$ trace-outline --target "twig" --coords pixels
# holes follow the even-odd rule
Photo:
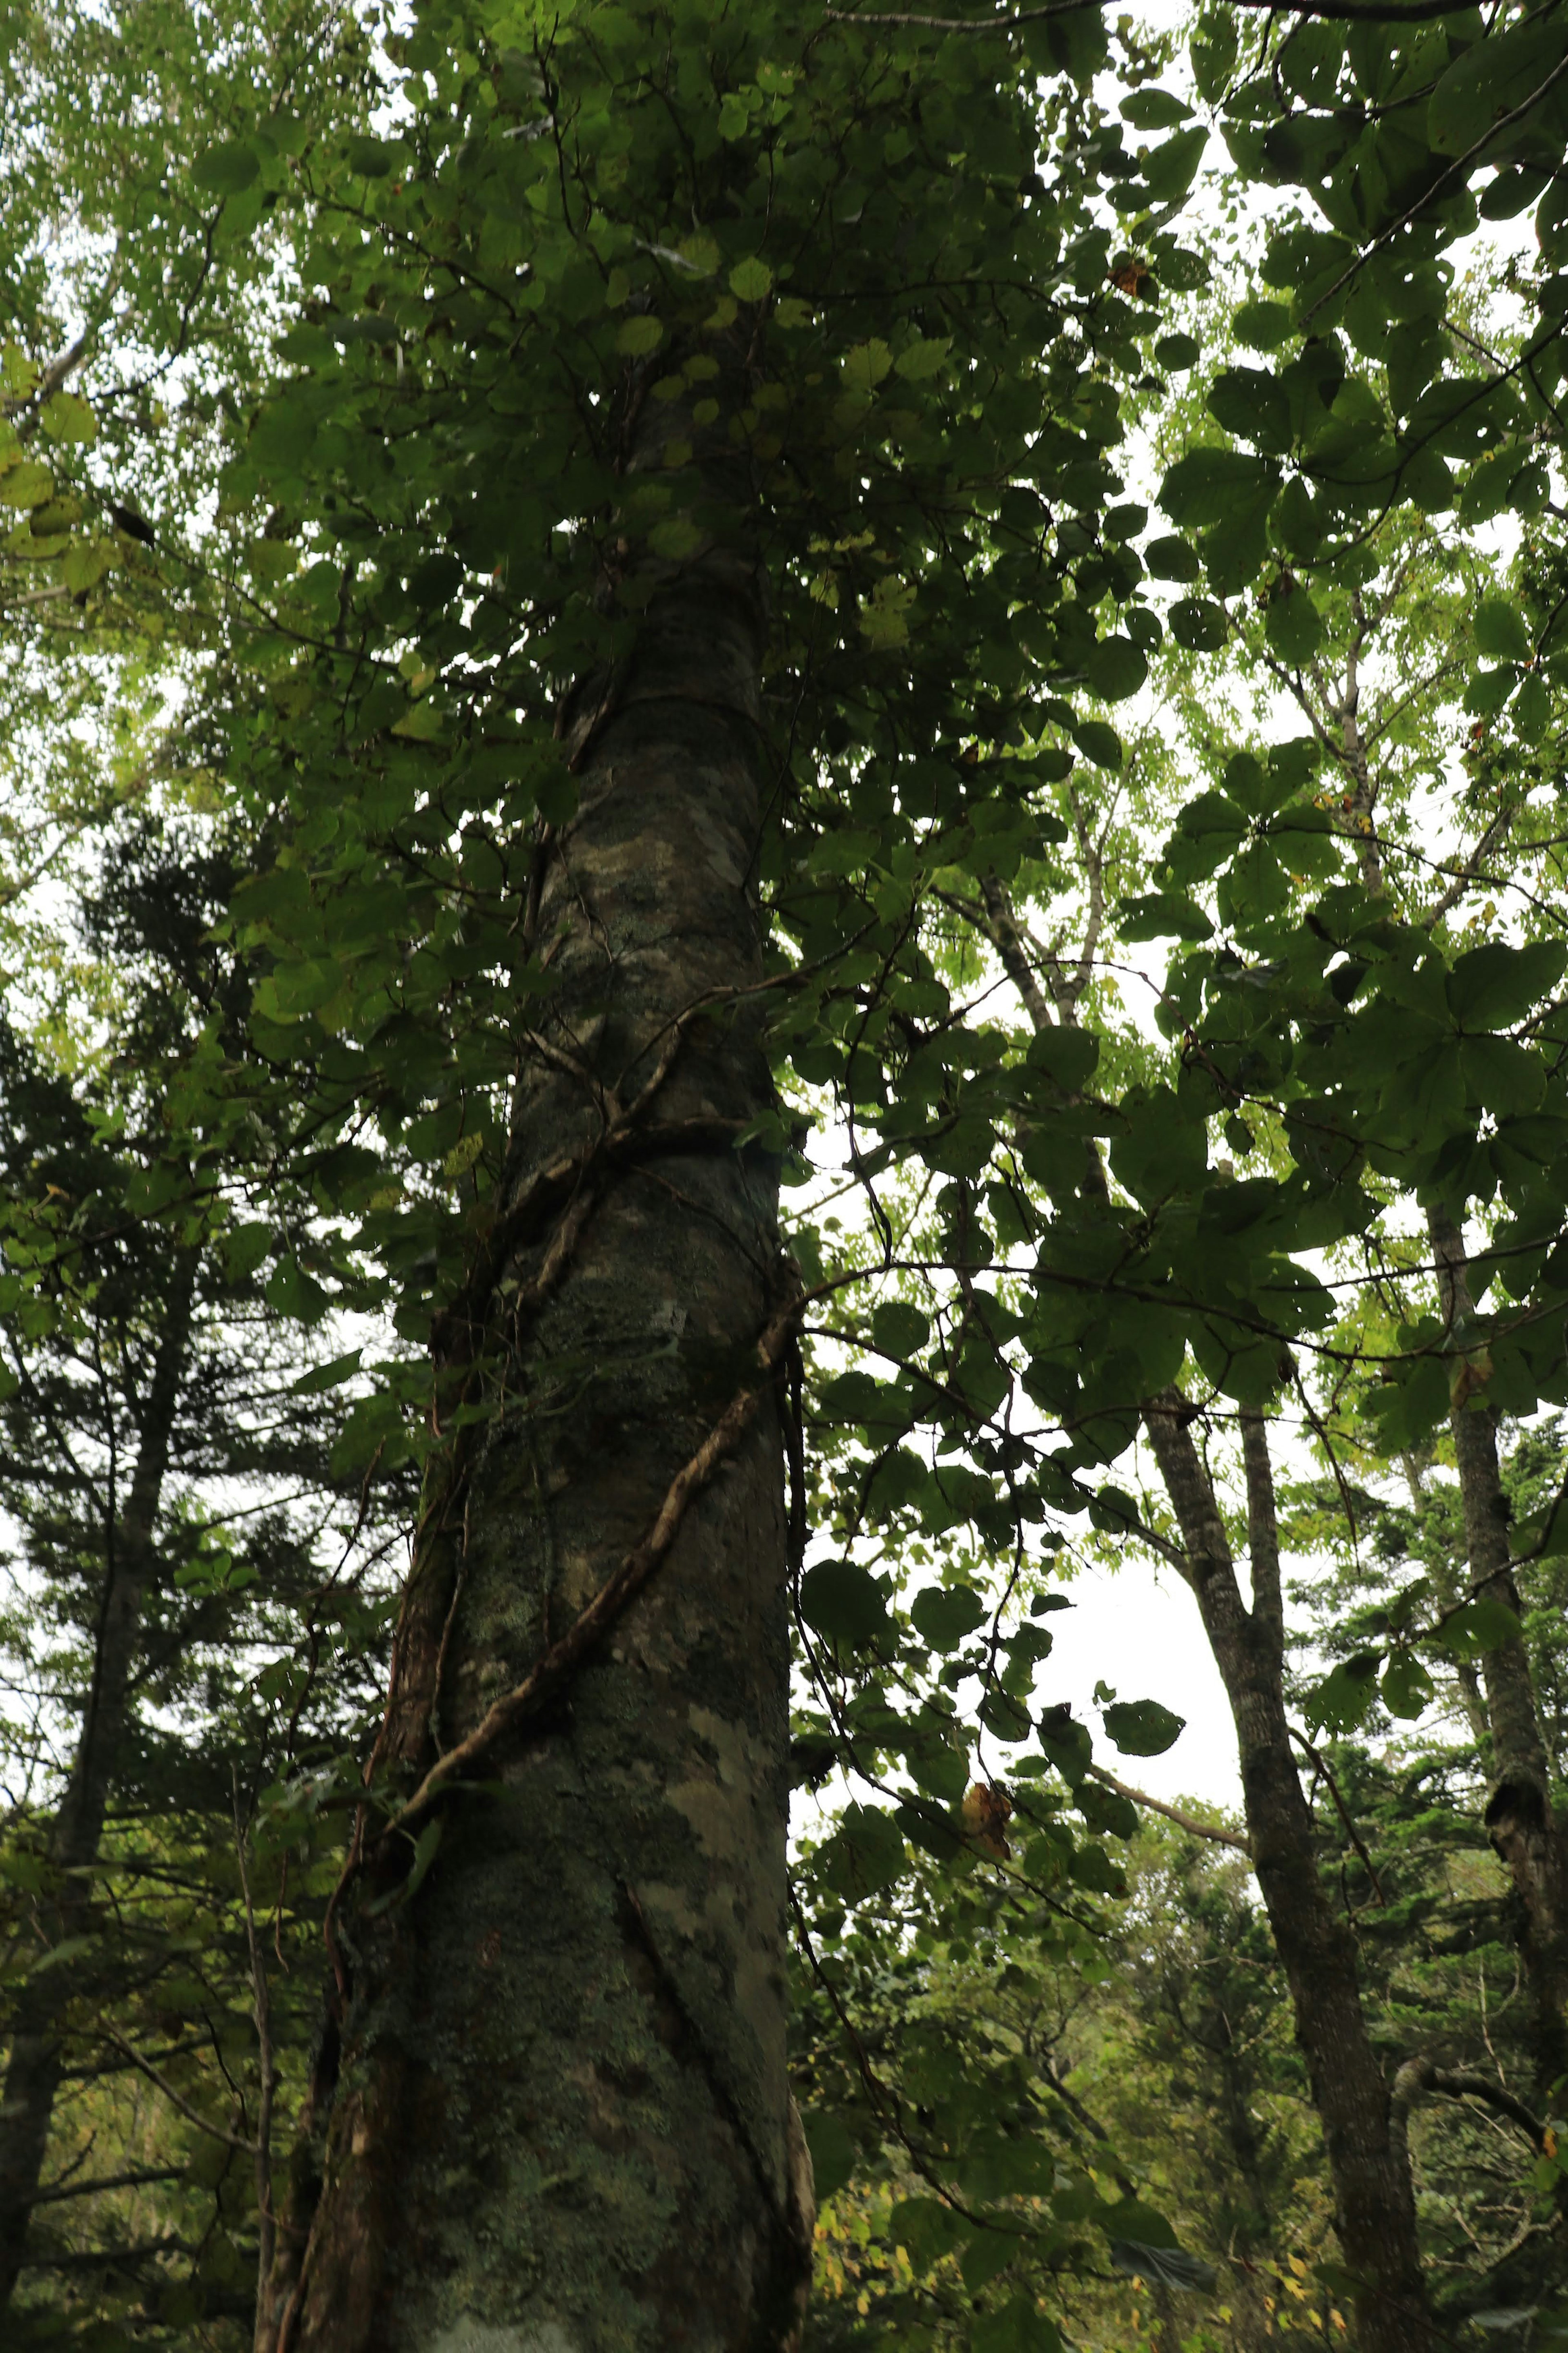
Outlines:
[[[1387,1899],[1376,1869],[1351,1816],[1331,1769],[1316,1746],[1294,1725],[1287,1727],[1291,1737],[1299,1744],[1326,1784],[1353,1849],[1366,1870],[1379,1905],[1386,1908]]]
[[[205,2135],[229,2147],[253,2157],[258,2154],[258,2143],[209,2123],[128,2040],[112,2028],[101,2027],[99,2031],[103,2039],[118,2049],[132,2064],[138,2068],[187,2120]]]
[[[107,2177],[94,2178],[79,2182],[59,2182],[32,2193],[26,2202],[32,2208],[123,2188],[185,2180],[185,2168],[163,2167],[133,2169]]]
[[[1246,1834],[1205,1822],[1123,1781],[1105,1768],[1091,1763],[1087,1768],[1089,1776],[1140,1807],[1154,1811],[1185,1831],[1203,1839],[1226,1845],[1250,1856],[1250,1841]]]

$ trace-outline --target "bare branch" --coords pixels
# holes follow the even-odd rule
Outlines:
[[[132,2043],[112,2028],[100,2028],[102,2037],[119,2050],[128,2061],[143,2073],[186,2120],[209,2137],[252,2157],[258,2154],[258,2144],[211,2123],[169,2083],[166,2077],[137,2051]]]
[[[1250,1856],[1250,1840],[1243,1833],[1206,1822],[1123,1781],[1102,1767],[1091,1764],[1088,1767],[1089,1776],[1140,1807],[1156,1812],[1182,1829],[1206,1841],[1226,1845]]]

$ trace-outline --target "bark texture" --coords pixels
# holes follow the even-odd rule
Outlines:
[[[40,1910],[39,1935],[49,1948],[91,1933],[94,1894],[90,1870],[99,1857],[107,1810],[129,1720],[144,1606],[157,1567],[156,1525],[189,1351],[195,1275],[195,1257],[185,1252],[177,1260],[142,1408],[134,1464],[122,1511],[111,1494],[105,1535],[104,1592],[94,1651],[92,1676],[70,1774],[50,1831],[47,1851],[52,1893]],[[50,2127],[64,2063],[66,2012],[74,1989],[69,1964],[31,1975],[16,1995],[16,2024],[0,2102],[0,2315],[7,2308],[25,2263],[28,2230],[41,2181]]]
[[[397,1649],[382,1764],[418,1777],[488,1724],[459,1778],[368,1850],[335,1935],[342,1981],[273,2285],[274,2343],[291,2353],[762,2353],[794,2342],[810,2261],[810,2175],[785,2078],[786,1555],[778,1406],[756,1342],[780,1304],[775,1159],[736,1140],[773,1098],[754,1012],[763,961],[753,870],[762,810],[757,738],[763,619],[759,577],[743,552],[718,550],[657,586],[626,669],[583,690],[564,733],[579,761],[580,810],[547,849],[536,920],[559,984],[523,1058],[508,1199],[437,1351],[488,1406],[428,1505]],[[585,1609],[618,1577],[627,1595],[568,1672],[549,1665]],[[416,1838],[441,1826],[440,1852],[415,1894],[403,1897]]]
[[[1283,1622],[1273,1487],[1265,1424],[1256,1415],[1243,1418],[1253,1595],[1250,1610],[1245,1602],[1211,1480],[1189,1432],[1191,1409],[1177,1390],[1151,1400],[1144,1418],[1152,1447],[1181,1529],[1190,1581],[1233,1713],[1253,1862],[1291,1996],[1297,2038],[1308,2064],[1313,2101],[1322,2125],[1335,2201],[1335,2226],[1346,2266],[1363,2284],[1356,2297],[1357,2345],[1362,2353],[1428,2353],[1435,2340],[1424,2286],[1407,2155],[1391,2123],[1389,2086],[1368,2035],[1361,2001],[1353,1939],[1323,1894],[1310,1820],[1294,1761],[1283,1699]]]
[[[1531,1996],[1537,2089],[1544,2096],[1568,2070],[1568,1843],[1552,1802],[1550,1773],[1525,1643],[1515,1635],[1483,1651],[1480,1663],[1494,1777],[1484,1820],[1495,1850],[1510,1870],[1520,1903],[1522,1957]],[[1485,1399],[1485,1365],[1468,1356],[1456,1358],[1450,1382],[1451,1420],[1471,1593],[1494,1597],[1517,1616],[1522,1614],[1508,1543],[1509,1509],[1501,1481],[1495,1412]],[[1474,1314],[1462,1237],[1446,1210],[1436,1207],[1427,1213],[1444,1323],[1461,1336]]]

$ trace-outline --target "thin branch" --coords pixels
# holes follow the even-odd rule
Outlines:
[[[106,2177],[90,2179],[79,2182],[58,2183],[34,2192],[26,2201],[30,2208],[130,2187],[180,2181],[186,2179],[186,2169],[181,2166],[134,2169]]]
[[[128,2061],[143,2073],[186,2120],[208,2137],[254,2158],[258,2152],[258,2144],[215,2125],[202,2116],[131,2042],[112,2028],[103,2027],[99,2030],[103,2038],[118,2049]]]
[[[1105,1768],[1091,1763],[1088,1768],[1089,1776],[1140,1807],[1156,1812],[1183,1830],[1209,1841],[1224,1844],[1250,1856],[1250,1841],[1246,1834],[1204,1821],[1119,1778]]]
[[[1320,1751],[1299,1729],[1292,1725],[1288,1727],[1290,1736],[1308,1757],[1328,1788],[1353,1849],[1367,1873],[1379,1905],[1386,1908],[1387,1899],[1376,1869],[1354,1823],[1331,1769]]]

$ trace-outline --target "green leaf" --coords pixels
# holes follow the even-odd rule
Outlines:
[[[654,554],[672,562],[684,563],[704,544],[704,534],[691,516],[683,512],[662,519],[649,533],[648,543]]]
[[[90,446],[97,438],[97,418],[89,402],[73,394],[61,392],[51,396],[39,411],[39,422],[48,438],[58,442],[83,446]]]
[[[1167,470],[1158,494],[1160,506],[1181,526],[1196,528],[1234,523],[1239,515],[1250,516],[1260,498],[1271,498],[1279,482],[1279,468],[1268,460],[1234,450],[1207,447],[1189,451]]]
[[[731,291],[739,301],[754,303],[763,301],[772,289],[773,279],[772,269],[756,255],[742,259],[730,270],[728,282]]]
[[[1398,1719],[1409,1721],[1418,1718],[1433,1699],[1436,1690],[1432,1678],[1419,1660],[1408,1651],[1393,1653],[1381,1679],[1380,1691],[1390,1714]]]
[[[819,2204],[831,2198],[852,2179],[857,2160],[856,2142],[841,2117],[830,2112],[808,2107],[802,2113],[802,2122],[812,2163],[815,2192]]]
[[[616,340],[616,350],[627,355],[639,357],[648,355],[658,347],[664,337],[663,322],[651,315],[640,314],[626,320],[618,331]]]
[[[1100,1039],[1084,1029],[1059,1027],[1032,1034],[1026,1055],[1028,1067],[1042,1070],[1064,1092],[1076,1093],[1081,1091],[1095,1069],[1100,1051]]]
[[[1559,17],[1542,24],[1532,22],[1476,39],[1441,76],[1428,103],[1426,137],[1437,155],[1469,155],[1489,128],[1531,97],[1568,53],[1568,28]]]
[[[946,1653],[959,1647],[965,1638],[987,1619],[989,1613],[982,1598],[969,1586],[927,1587],[916,1595],[910,1606],[910,1617],[921,1637],[934,1650]]]
[[[1121,737],[1109,723],[1094,720],[1075,718],[1070,728],[1073,739],[1086,757],[1096,765],[1111,772],[1119,771],[1123,763],[1123,748]]]
[[[322,1394],[342,1384],[360,1368],[363,1350],[357,1347],[300,1377],[292,1385],[294,1393],[301,1395]]]
[[[1142,174],[1151,200],[1157,205],[1169,205],[1190,188],[1201,165],[1209,137],[1207,125],[1199,124],[1188,130],[1179,131],[1142,160]]]
[[[1175,94],[1146,85],[1121,101],[1119,111],[1123,120],[1136,129],[1144,130],[1168,128],[1186,122],[1192,115],[1192,108]]]
[[[1306,1712],[1310,1727],[1341,1734],[1353,1729],[1368,1715],[1377,1693],[1381,1653],[1363,1651],[1338,1665],[1309,1696]]]
[[[1186,1720],[1150,1699],[1133,1703],[1111,1703],[1103,1709],[1103,1718],[1109,1736],[1122,1754],[1147,1757],[1163,1754],[1172,1746],[1184,1728]]]
[[[1468,1034],[1461,1042],[1460,1064],[1468,1095],[1500,1119],[1531,1112],[1542,1104],[1549,1077],[1547,1066],[1535,1052],[1510,1039],[1481,1034]]]
[[[1299,669],[1312,659],[1323,641],[1324,626],[1313,598],[1305,586],[1287,575],[1275,587],[1270,596],[1266,614],[1266,634],[1269,644],[1289,669]]]
[[[1496,595],[1483,596],[1475,611],[1473,628],[1478,649],[1489,658],[1525,663],[1532,652],[1532,637],[1522,613],[1513,600]]]
[[[224,198],[238,195],[254,184],[259,174],[259,160],[255,151],[244,142],[221,142],[207,148],[192,165],[192,178],[199,188]]]
[[[918,338],[900,353],[894,363],[895,373],[909,381],[927,381],[938,375],[943,367],[952,346],[952,338]]]
[[[908,1865],[903,1836],[896,1820],[881,1810],[853,1802],[847,1807],[837,1830],[813,1859],[825,1883],[848,1902],[858,1902],[896,1883]]]
[[[873,1343],[880,1352],[901,1360],[911,1356],[924,1347],[930,1338],[930,1318],[915,1306],[900,1300],[879,1302],[872,1313]]]
[[[879,339],[874,338],[850,348],[840,364],[840,379],[847,396],[858,405],[869,404],[876,389],[885,379],[893,366],[893,356],[889,346]]]
[[[1291,313],[1288,306],[1269,300],[1252,300],[1242,304],[1236,312],[1232,323],[1237,340],[1252,348],[1266,352],[1275,350],[1289,338],[1292,332]]]
[[[888,2221],[889,2238],[895,2246],[903,2248],[917,2276],[922,2277],[939,2262],[956,2250],[968,2235],[968,2225],[949,2205],[931,2198],[908,2199],[895,2205]]]
[[[1190,651],[1215,652],[1225,645],[1230,627],[1224,607],[1211,600],[1189,597],[1177,600],[1172,607],[1168,616],[1171,631],[1177,643]],[[1197,568],[1195,555],[1193,568]]]
[[[1085,667],[1089,684],[1101,698],[1110,702],[1124,700],[1138,691],[1148,676],[1148,659],[1142,649],[1127,637],[1116,636],[1099,640],[1089,653]]]
[[[1456,1019],[1468,1028],[1490,1030],[1508,1027],[1522,1018],[1555,989],[1568,961],[1568,949],[1549,940],[1516,947],[1503,942],[1489,942],[1458,957],[1446,983],[1447,1002]]]
[[[1291,435],[1289,402],[1282,386],[1269,372],[1247,367],[1233,367],[1223,372],[1212,384],[1207,401],[1208,411],[1229,431],[1269,451],[1281,452],[1289,447]]]
[[[1177,892],[1159,892],[1121,901],[1119,907],[1122,937],[1131,942],[1170,937],[1199,942],[1213,935],[1213,922],[1194,902]]]
[[[1184,583],[1195,582],[1201,575],[1202,565],[1196,551],[1187,540],[1175,536],[1163,536],[1150,543],[1142,552],[1146,566],[1152,576]]]
[[[836,1644],[841,1641],[856,1649],[872,1643],[888,1625],[886,1598],[871,1575],[857,1562],[845,1559],[819,1562],[803,1576],[800,1591],[801,1611],[808,1625]]]
[[[1470,1662],[1505,1643],[1522,1641],[1522,1628],[1515,1612],[1495,1595],[1480,1594],[1447,1618],[1434,1638],[1436,1645],[1447,1657],[1458,1663]]]
[[[436,1857],[445,1827],[444,1818],[437,1813],[413,1840],[413,1861],[407,1875],[400,1883],[374,1899],[366,1906],[367,1913],[374,1916],[409,1901],[417,1890]]]
[[[367,179],[381,178],[389,175],[397,160],[397,150],[384,140],[354,133],[344,141],[343,153],[352,171]]]
[[[37,508],[51,497],[54,488],[53,477],[48,468],[39,461],[24,460],[0,472],[0,504],[24,509]]]
[[[1178,2236],[1167,2220],[1159,2212],[1131,2196],[1124,2196],[1113,2205],[1102,2205],[1092,2218],[1110,2237],[1142,2248],[1173,2252],[1179,2247]]]
[[[1237,58],[1239,37],[1237,23],[1228,16],[1210,16],[1202,21],[1202,32],[1193,39],[1189,51],[1195,82],[1201,97],[1211,105],[1220,98],[1234,71]]]
[[[1000,2308],[976,2313],[967,2330],[970,2353],[1061,2353],[1062,2339],[1055,2323],[1038,2310],[1033,2294],[1020,2290]],[[1022,2242],[1015,2239],[1015,2250],[1023,2252]]]
[[[1201,347],[1197,340],[1188,332],[1176,332],[1163,334],[1155,343],[1153,355],[1159,365],[1173,373],[1184,372],[1193,366],[1200,356]]]

